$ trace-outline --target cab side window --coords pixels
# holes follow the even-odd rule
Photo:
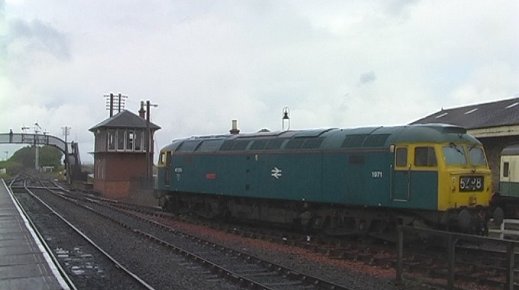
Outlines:
[[[435,152],[433,147],[417,147],[416,146],[414,154],[415,153],[414,165],[416,166],[429,167],[433,167],[437,166],[437,164]]]
[[[161,152],[159,156],[158,165],[164,165],[165,161],[165,152]]]
[[[397,148],[395,154],[395,166],[398,167],[406,167],[407,165],[407,148]]]

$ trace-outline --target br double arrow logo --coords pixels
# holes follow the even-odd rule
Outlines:
[[[276,167],[274,167],[271,171],[271,176],[272,176],[277,179],[279,179],[282,175],[282,170],[281,170]]]

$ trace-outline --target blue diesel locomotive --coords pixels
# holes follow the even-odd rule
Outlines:
[[[469,232],[479,232],[489,217],[489,203],[492,192],[491,175],[481,143],[459,126],[428,124],[406,126],[345,129],[296,130],[290,131],[198,137],[175,140],[160,151],[156,191],[164,208],[171,211],[190,211],[206,217],[231,217],[242,220],[259,221],[325,231],[332,234],[362,233],[388,230],[399,224],[429,226],[436,228],[454,228]]]

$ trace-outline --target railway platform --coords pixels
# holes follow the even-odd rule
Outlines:
[[[0,179],[0,289],[69,289],[69,286],[61,276],[57,268],[27,220],[23,215],[19,207],[13,198],[4,180]]]

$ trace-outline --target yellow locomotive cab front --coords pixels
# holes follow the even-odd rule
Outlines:
[[[488,166],[484,151],[480,145],[472,144],[459,144],[449,143],[440,146],[440,156],[442,156],[439,166],[439,185],[438,210],[443,211],[454,209],[465,208],[488,207],[492,194],[492,185],[491,172]]]

